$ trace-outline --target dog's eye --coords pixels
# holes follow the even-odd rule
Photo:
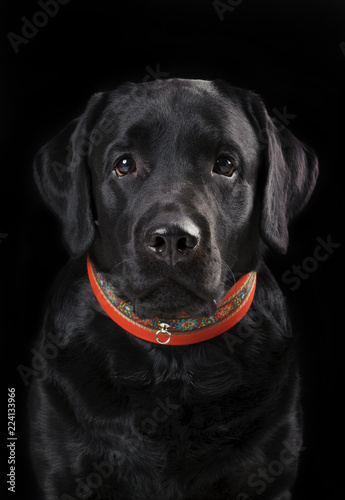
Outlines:
[[[236,170],[236,169],[232,161],[228,158],[224,157],[221,157],[216,160],[213,170],[213,171],[218,174],[230,177],[233,175]]]
[[[114,163],[114,170],[117,175],[117,176],[121,177],[125,175],[134,171],[136,167],[135,161],[130,157],[124,157]]]

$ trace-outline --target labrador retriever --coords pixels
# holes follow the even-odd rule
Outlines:
[[[62,223],[64,241],[72,258],[59,277],[46,314],[40,340],[40,351],[46,362],[32,389],[30,400],[32,455],[39,482],[47,500],[89,499],[146,500],[203,500],[290,499],[302,441],[296,337],[290,327],[284,297],[263,259],[267,250],[285,253],[288,246],[288,224],[307,203],[317,179],[317,160],[313,151],[270,118],[259,95],[218,81],[171,79],[138,84],[126,83],[92,97],[83,114],[40,150],[35,159],[34,176],[42,197]]]

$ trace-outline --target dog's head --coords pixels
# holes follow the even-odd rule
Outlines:
[[[137,314],[142,317],[173,316],[184,311],[192,315],[210,314],[233,283],[234,276],[255,269],[263,243],[283,254],[288,246],[288,223],[306,203],[314,187],[317,175],[317,161],[312,151],[300,142],[284,127],[277,127],[269,117],[260,98],[253,93],[231,87],[221,82],[174,79],[138,84],[125,84],[113,91],[94,95],[82,116],[73,122],[39,152],[35,160],[35,178],[43,197],[62,222],[65,242],[72,256],[80,256],[89,251],[98,268],[109,273],[119,291],[134,303]]]

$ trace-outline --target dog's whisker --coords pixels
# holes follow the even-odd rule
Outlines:
[[[125,259],[120,262],[114,266],[113,267],[112,269],[114,270],[116,268],[126,262],[128,262],[132,259],[129,258],[127,259]]]
[[[222,259],[221,258],[221,262],[225,268],[228,274],[222,282],[222,286],[223,284],[225,287],[226,283],[227,285],[228,275],[230,275],[231,280],[233,286],[236,282],[235,276],[230,266]]]

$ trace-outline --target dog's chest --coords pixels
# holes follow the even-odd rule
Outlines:
[[[234,371],[219,363],[206,371],[198,370],[198,373],[193,373],[186,368],[158,374],[151,378],[149,383],[141,372],[140,380],[121,387],[125,402],[120,413],[117,413],[116,420],[120,421],[125,431],[120,439],[123,446],[128,448],[128,452],[144,458],[151,452],[153,456],[158,453],[160,457],[164,457],[163,463],[173,468],[179,468],[183,463],[199,459],[204,455],[217,453],[220,447],[238,440],[243,431],[241,414],[247,410],[240,403],[244,395],[239,396],[238,379],[234,385]]]
[[[202,400],[187,404],[186,400],[182,397],[178,398],[178,391],[172,389],[168,392],[162,392],[160,396],[147,396],[142,400],[135,398],[126,415],[121,416],[121,428],[117,434],[113,443],[116,458],[117,472],[124,479],[130,469],[132,478],[139,481],[144,469],[148,477],[155,477],[159,483],[173,486],[181,481],[185,484],[189,484],[195,477],[204,478],[205,488],[210,481],[209,476],[213,479],[218,476],[218,460],[222,461],[223,468],[232,461],[231,450],[240,440],[240,436],[243,432],[243,419],[234,416],[235,411],[231,404],[230,398],[223,397],[219,401],[213,400]]]

